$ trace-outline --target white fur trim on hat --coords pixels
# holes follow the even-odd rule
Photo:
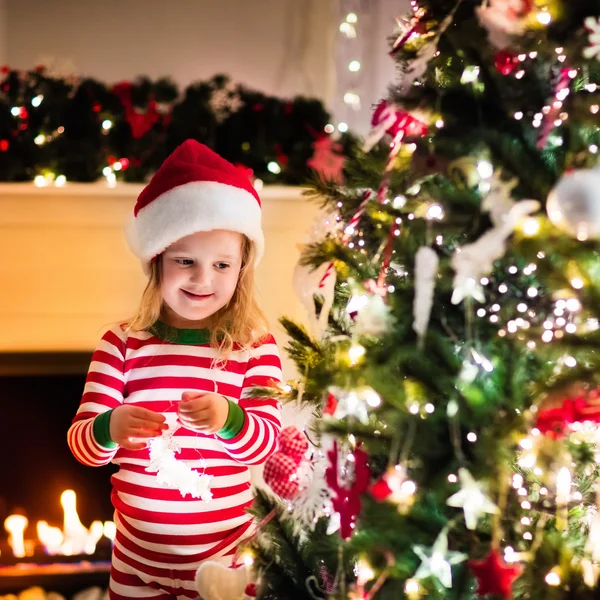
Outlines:
[[[242,233],[256,244],[256,264],[261,260],[264,250],[264,240],[261,223],[261,208],[255,197],[246,190],[231,185],[210,181],[201,181],[188,183],[174,188],[161,195],[140,210],[137,215],[127,224],[126,235],[128,243],[133,253],[141,260],[145,270],[152,259],[178,240],[199,231],[226,230]]]

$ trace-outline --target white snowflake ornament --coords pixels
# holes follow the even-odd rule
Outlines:
[[[596,17],[590,16],[585,19],[585,26],[590,32],[588,39],[589,41],[589,46],[583,50],[583,56],[587,59],[595,58],[600,61],[600,17]]]
[[[177,459],[176,455],[181,449],[173,435],[180,426],[177,421],[171,419],[167,421],[169,427],[161,435],[149,441],[150,455],[150,464],[145,470],[151,473],[156,473],[157,481],[162,485],[179,490],[184,498],[188,493],[194,498],[200,498],[205,502],[209,502],[212,498],[210,487],[212,476],[193,469],[183,461]],[[205,469],[205,462],[200,468]]]

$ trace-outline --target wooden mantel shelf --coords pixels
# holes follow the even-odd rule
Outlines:
[[[51,186],[39,188],[32,183],[0,183],[0,349],[0,353],[71,352],[91,352],[106,326],[132,315],[146,282],[138,262],[128,250],[123,233],[124,224],[131,214],[135,200],[144,185],[119,183],[113,189],[102,183],[68,183],[62,188]],[[259,296],[273,326],[282,314],[303,321],[304,312],[292,289],[292,272],[298,258],[297,244],[304,241],[317,216],[318,206],[304,198],[302,187],[266,186],[261,191],[266,252],[257,274]]]

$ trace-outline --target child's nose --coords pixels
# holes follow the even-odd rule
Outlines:
[[[210,283],[210,273],[209,269],[202,265],[196,264],[191,272],[191,280],[194,284],[199,285],[205,285]]]

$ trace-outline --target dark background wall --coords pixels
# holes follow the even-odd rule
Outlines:
[[[2,410],[0,445],[1,466],[0,471],[0,524],[11,513],[18,509],[28,516],[31,526],[35,527],[35,521],[43,519],[60,526],[62,518],[60,495],[64,489],[74,489],[77,495],[77,508],[83,524],[88,527],[94,519],[107,520],[112,519],[112,509],[110,501],[110,475],[117,468],[112,465],[99,468],[86,467],[76,461],[69,450],[66,440],[67,431],[79,404],[85,380],[85,372],[67,375],[31,374],[0,376],[0,403]]]

